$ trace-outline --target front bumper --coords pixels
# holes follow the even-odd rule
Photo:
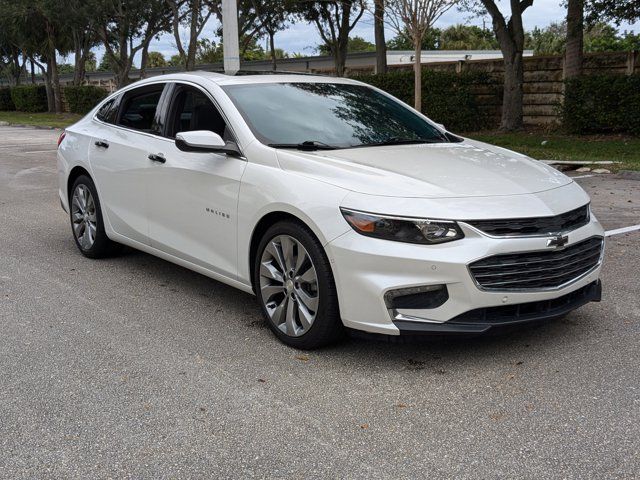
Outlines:
[[[326,247],[331,261],[337,288],[342,319],[346,327],[369,332],[393,335],[412,333],[481,333],[496,328],[497,322],[487,317],[470,320],[473,312],[483,311],[496,314],[495,308],[502,308],[499,317],[503,326],[555,318],[598,298],[600,294],[599,275],[601,264],[579,278],[556,289],[521,291],[488,291],[478,288],[469,271],[468,265],[480,259],[499,254],[548,250],[546,237],[491,238],[461,223],[465,239],[439,245],[413,245],[365,237],[353,231],[348,232],[329,243]],[[437,308],[421,309],[389,309],[384,299],[386,293],[401,288],[422,287],[430,285],[447,285],[448,299]],[[605,231],[593,215],[590,223],[569,233],[569,246],[596,236],[602,237]],[[572,299],[558,303],[552,308],[526,309],[563,299]],[[513,314],[510,318],[504,318],[510,308]],[[573,292],[582,292],[570,297]]]
[[[437,334],[454,335],[461,334],[466,335],[483,334],[491,331],[549,321],[561,318],[570,312],[592,301],[599,302],[601,298],[602,287],[600,279],[590,284],[570,293],[552,300],[545,300],[515,305],[481,308],[464,313],[446,322],[437,324],[424,322],[403,320],[395,320],[394,324],[398,329],[401,335],[430,335]]]

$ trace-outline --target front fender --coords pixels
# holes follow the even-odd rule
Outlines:
[[[343,199],[348,194],[346,190],[319,182],[304,176],[286,172],[276,167],[249,163],[243,176],[238,203],[238,273],[240,281],[250,282],[250,274],[249,255],[253,233],[260,220],[270,213],[283,212],[292,215],[307,225],[323,245],[324,245],[351,229],[340,213],[339,208]]]

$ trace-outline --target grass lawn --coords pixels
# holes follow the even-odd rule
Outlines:
[[[80,119],[82,115],[67,113],[60,114],[48,113],[30,113],[22,112],[0,111],[0,122],[7,122],[11,124],[54,127],[59,128],[64,128],[74,123]]]
[[[539,131],[513,133],[479,132],[466,134],[465,136],[513,150],[541,160],[567,160],[588,161],[607,160],[624,162],[620,165],[610,167],[616,170],[621,169],[640,170],[640,137],[610,135],[606,136],[595,135],[585,136],[556,134]]]

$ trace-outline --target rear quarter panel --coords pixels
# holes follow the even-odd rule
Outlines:
[[[57,168],[60,200],[65,211],[69,212],[69,202],[68,181],[70,172],[78,165],[91,173],[89,158],[89,149],[91,138],[91,133],[90,129],[92,113],[75,124],[69,127],[65,131],[66,135],[62,142],[59,146],[57,152]]]

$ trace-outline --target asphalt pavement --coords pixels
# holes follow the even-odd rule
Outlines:
[[[322,351],[300,352],[280,344],[265,327],[253,297],[198,274],[140,252],[128,251],[115,258],[97,261],[81,257],[72,239],[68,218],[60,207],[56,191],[55,131],[0,127],[0,478],[536,478],[639,478],[640,466],[640,231],[608,238],[602,303],[591,303],[558,322],[504,336],[467,340],[435,340],[413,344],[393,344],[356,338]],[[592,194],[594,211],[608,230],[640,223],[640,182],[611,174],[577,179]]]

